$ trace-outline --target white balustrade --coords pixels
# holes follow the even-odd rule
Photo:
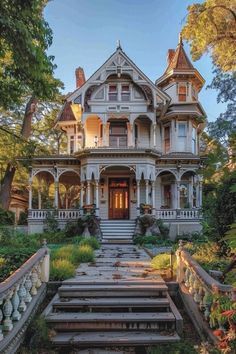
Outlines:
[[[17,323],[22,320],[22,326],[24,325],[26,319],[22,319],[24,313],[34,297],[36,297],[39,289],[45,281],[48,281],[49,277],[49,255],[48,248],[44,247],[40,249],[29,259],[15,272],[3,282],[0,285],[0,352],[5,348],[1,346],[8,344],[7,340]],[[46,271],[48,274],[45,274]]]
[[[156,217],[159,219],[169,220],[178,219],[184,220],[193,219],[197,219],[201,218],[200,210],[198,209],[157,209],[156,212]]]
[[[56,219],[61,220],[77,219],[81,214],[79,209],[59,209],[55,211],[56,210],[50,209],[30,209],[28,213],[28,218],[34,220],[44,220],[47,218],[48,214],[54,214]]]

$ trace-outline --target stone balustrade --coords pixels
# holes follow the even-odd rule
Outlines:
[[[213,303],[214,295],[224,295],[235,301],[236,295],[231,285],[222,284],[207,273],[192,257],[183,247],[182,240],[180,243],[178,250],[176,251],[177,261],[177,280],[179,284],[181,291],[186,297],[186,294],[190,295],[192,299],[203,316],[205,321],[209,324],[209,329],[213,327],[210,316]],[[186,304],[189,308],[191,305],[191,316],[193,320],[194,315],[194,310],[190,303]],[[214,339],[210,332],[209,332],[211,339],[215,340]],[[219,328],[221,325],[219,322]],[[199,323],[199,317],[198,320]]]
[[[184,220],[199,220],[201,217],[201,213],[199,209],[156,209],[156,216],[158,219],[169,220],[177,219]]]
[[[46,292],[46,284],[49,279],[49,250],[45,246],[40,249],[9,277],[0,284],[0,353],[4,354],[13,353],[17,350],[19,344],[22,339],[22,335],[26,329],[31,317],[35,312],[39,304],[43,299]]]

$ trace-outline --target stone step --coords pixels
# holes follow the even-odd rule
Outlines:
[[[73,285],[78,287],[85,286],[89,286],[96,287],[96,289],[94,290],[101,289],[107,289],[107,286],[112,287],[116,289],[120,286],[129,286],[130,289],[134,286],[139,286],[143,288],[147,286],[156,286],[154,287],[164,286],[166,287],[165,283],[161,277],[157,275],[155,279],[146,279],[138,280],[135,278],[131,280],[132,279],[101,279],[95,278],[97,279],[84,280],[79,276],[78,278],[74,278],[63,281],[63,285],[61,286],[71,286]]]
[[[57,346],[64,346],[81,348],[86,347],[101,347],[116,346],[120,347],[129,346],[134,346],[153,345],[161,343],[169,343],[179,341],[180,337],[174,332],[166,333],[165,331],[164,333],[140,331],[129,332],[121,331],[106,332],[102,331],[95,331],[97,332],[78,333],[74,332],[58,333],[51,339],[53,344]]]
[[[144,298],[104,298],[106,299],[100,298],[75,298],[77,299],[71,298],[64,298],[54,301],[53,305],[53,309],[67,311],[67,310],[76,309],[76,310],[80,309],[84,310],[87,309],[91,310],[104,309],[127,309],[128,312],[131,309],[136,309],[140,308],[147,309],[153,309],[157,310],[158,308],[169,310],[170,303],[167,298],[158,298],[146,297]]]
[[[108,331],[115,330],[123,330],[127,331],[138,330],[175,330],[175,316],[170,312],[160,312],[156,313],[152,312],[109,312],[105,313],[95,312],[90,313],[90,312],[60,312],[56,313],[51,313],[46,319],[48,325],[53,327],[55,331],[85,331],[104,330]]]
[[[125,244],[129,245],[133,244],[133,242],[128,240],[120,240],[112,239],[108,239],[106,240],[102,240],[102,244],[105,245],[115,244],[118,245],[127,245]]]
[[[127,239],[132,240],[133,236],[133,234],[124,233],[124,234],[116,232],[117,233],[106,232],[104,233],[103,234],[103,239],[108,239],[106,238],[111,239],[109,238],[114,239],[112,238],[121,239]]]
[[[155,285],[156,284],[147,285],[131,285],[125,284],[123,285],[66,285],[62,285],[58,290],[60,297],[112,297],[110,296],[117,297],[130,297],[128,296],[137,297],[151,296],[162,297],[166,297],[168,288],[165,284]]]

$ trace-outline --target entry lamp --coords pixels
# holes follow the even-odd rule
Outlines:
[[[135,197],[137,186],[137,184],[136,179],[133,179],[132,183],[133,187],[133,192]]]
[[[95,135],[94,140],[95,147],[97,147],[98,143],[98,137],[96,136]]]

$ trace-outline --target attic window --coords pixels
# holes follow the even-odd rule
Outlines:
[[[117,85],[110,85],[109,87],[109,91],[108,95],[109,101],[117,101],[118,96]]]
[[[125,102],[129,101],[130,99],[130,90],[129,85],[122,85],[121,90],[121,100]]]
[[[192,100],[195,101],[197,100],[197,92],[194,86],[192,86]]]
[[[178,97],[180,102],[184,102],[186,101],[187,93],[187,89],[186,85],[182,85],[184,84],[180,85],[179,84],[178,91]]]

